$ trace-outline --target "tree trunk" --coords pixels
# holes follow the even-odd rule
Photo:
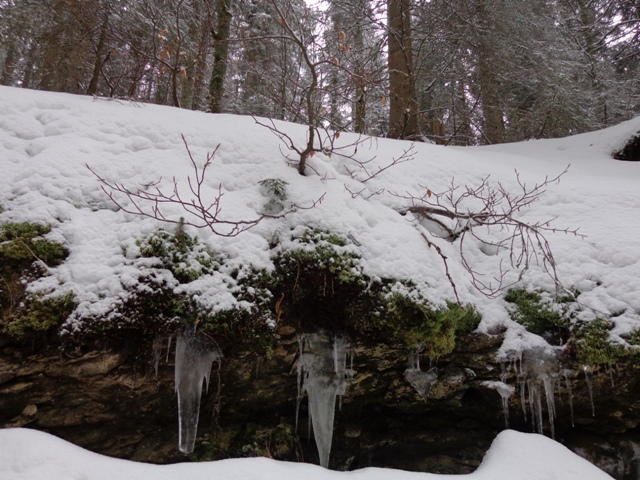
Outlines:
[[[108,7],[105,7],[104,16],[100,31],[100,34],[95,54],[93,71],[89,86],[87,90],[87,95],[96,95],[98,88],[98,84],[103,64],[104,63],[103,58],[106,42],[107,32],[109,21],[109,16]]]
[[[213,113],[220,113],[222,110],[222,102],[224,91],[224,83],[227,67],[230,29],[232,17],[231,6],[231,0],[216,0],[217,26],[217,31],[213,32],[214,44],[214,52],[213,67],[209,87],[209,110]]]
[[[489,17],[489,13],[484,2],[480,2],[477,6],[478,17],[481,29],[478,45],[478,81],[480,90],[479,94],[482,108],[484,123],[484,136],[486,141],[491,144],[501,143],[505,142],[505,131],[503,113],[500,103],[500,93],[497,75],[498,67],[496,57],[492,51],[492,40],[489,36],[491,31],[489,27],[492,21]]]
[[[415,139],[419,137],[418,118],[418,111],[415,92],[415,84],[411,43],[411,0],[387,0],[388,28],[388,59],[390,92],[389,137],[399,139]]]

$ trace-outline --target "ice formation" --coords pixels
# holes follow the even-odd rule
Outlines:
[[[300,355],[298,366],[298,397],[296,411],[296,423],[300,403],[305,393],[308,398],[309,414],[318,451],[321,466],[328,468],[332,440],[336,401],[336,397],[344,395],[349,382],[353,377],[353,351],[351,343],[343,336],[333,336],[320,332],[321,333],[303,334],[299,337]],[[346,366],[349,358],[349,367]]]
[[[555,386],[559,373],[559,367],[556,352],[551,348],[536,347],[525,351],[522,358],[520,376],[520,395],[524,413],[526,419],[527,413],[527,402],[528,404],[532,423],[538,433],[543,433],[542,396],[544,390],[550,428],[552,438],[555,437],[554,421],[555,417],[555,401],[554,396]]]
[[[509,385],[504,381],[488,381],[482,382],[483,385],[498,392],[501,398],[505,423],[505,428],[508,429],[509,427],[509,400],[515,391],[515,387]]]
[[[212,338],[192,328],[187,328],[178,335],[176,344],[175,365],[175,386],[178,400],[179,422],[179,448],[181,452],[190,453],[194,451],[202,392],[203,382],[208,386],[213,362],[221,362],[222,354],[215,342]]]
[[[572,372],[568,369],[563,369],[563,376],[564,376],[567,389],[568,398],[570,410],[571,422],[572,426],[575,427],[574,414],[573,400],[573,396],[570,378]]]
[[[583,368],[585,375],[585,379],[587,387],[589,393],[590,401],[592,412],[592,416],[595,417],[595,409],[593,391],[593,386],[591,378],[591,370],[588,366],[583,367]]]
[[[404,377],[421,396],[426,403],[429,393],[432,386],[437,380],[437,369],[434,367],[425,372],[422,371],[420,365],[420,353],[421,347],[416,347],[413,352],[410,353],[408,360],[408,366],[404,373]]]

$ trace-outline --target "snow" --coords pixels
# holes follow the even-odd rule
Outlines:
[[[307,480],[426,480],[430,479],[511,480],[611,480],[611,477],[553,440],[537,434],[529,434],[506,430],[497,436],[479,468],[473,473],[466,475],[441,475],[375,468],[368,468],[351,472],[337,472],[308,464],[283,462],[265,458],[234,459],[211,462],[164,465],[152,465],[111,458],[90,452],[48,434],[27,429],[0,429],[0,478],[7,480],[139,480],[151,478],[158,480],[269,480],[276,478],[303,478]]]
[[[364,183],[357,180],[367,178],[353,160],[319,154],[309,159],[310,176],[300,177],[284,158],[278,138],[251,118],[231,115],[211,115],[166,107],[0,87],[0,160],[4,180],[0,185],[1,220],[44,222],[54,226],[49,239],[63,241],[72,255],[50,275],[29,286],[31,290],[57,294],[73,291],[80,304],[66,330],[82,329],[85,318],[106,314],[139,279],[139,270],[129,257],[136,249],[136,241],[166,226],[153,219],[120,212],[103,192],[92,170],[109,181],[119,182],[132,189],[161,180],[158,187],[171,191],[174,177],[186,199],[194,196],[187,191],[187,179],[194,175],[182,135],[200,168],[208,155],[219,146],[203,186],[206,198],[213,198],[222,186],[221,215],[224,219],[251,220],[258,217],[270,200],[259,182],[275,178],[287,182],[288,201],[300,208],[281,219],[268,219],[238,237],[222,238],[204,229],[196,231],[200,239],[233,262],[270,269],[269,242],[300,225],[311,225],[345,235],[356,242],[366,273],[373,276],[412,279],[433,304],[456,300],[439,255],[427,246],[421,233],[431,234],[409,215],[398,215],[397,210],[408,205],[401,195],[423,195],[426,187],[435,192],[447,189],[452,180],[459,185],[478,185],[485,177],[508,188],[517,188],[516,171],[529,186],[555,176],[571,165],[558,185],[553,185],[523,214],[528,221],[552,219],[559,229],[579,229],[586,239],[564,234],[549,234],[549,240],[559,266],[559,277],[565,286],[579,288],[582,319],[617,314],[613,334],[616,339],[640,326],[640,224],[635,220],[640,209],[640,163],[613,161],[609,154],[640,128],[640,118],[602,131],[561,139],[469,148],[453,148],[380,139],[361,139],[355,158],[373,172],[400,158],[409,149],[416,157],[393,166]],[[460,262],[459,244],[439,241],[462,302],[474,304],[484,316],[479,330],[490,332],[505,324],[511,329],[502,350],[507,355],[539,341],[511,323],[503,300],[488,300],[473,288]],[[468,241],[465,246],[467,259],[476,271],[495,276],[506,253],[489,252],[481,242]],[[532,266],[520,282],[523,287],[554,291],[555,284],[542,267]],[[202,298],[219,310],[234,300],[215,286]],[[304,126],[276,123],[296,141],[304,141]],[[164,213],[175,221],[186,212],[171,205]],[[360,139],[344,133],[338,141],[344,146]],[[500,232],[493,232],[487,238],[499,239]],[[226,284],[217,277],[211,283]],[[128,206],[127,198],[117,199]],[[350,192],[363,192],[354,198]]]

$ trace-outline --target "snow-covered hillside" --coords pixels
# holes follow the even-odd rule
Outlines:
[[[204,199],[213,199],[222,188],[221,219],[252,220],[260,216],[271,197],[260,182],[274,178],[286,183],[285,208],[295,204],[298,208],[283,218],[265,220],[237,237],[220,237],[205,229],[194,232],[207,245],[225,254],[230,263],[272,269],[269,246],[275,237],[286,243],[286,232],[305,224],[352,238],[366,272],[372,276],[411,279],[434,305],[456,300],[440,255],[424,241],[423,233],[441,248],[462,302],[474,305],[483,316],[479,329],[489,332],[502,325],[510,327],[503,350],[505,354],[539,341],[510,319],[503,298],[487,299],[472,287],[468,272],[461,267],[458,242],[450,243],[432,236],[411,214],[401,215],[397,212],[408,206],[407,196],[423,196],[427,191],[442,192],[452,184],[475,187],[488,175],[490,182],[518,194],[518,179],[530,186],[556,176],[571,166],[558,184],[551,185],[521,218],[531,223],[553,219],[557,229],[577,229],[585,238],[560,233],[547,235],[558,264],[559,277],[564,287],[577,289],[581,319],[615,316],[614,339],[640,327],[640,225],[637,221],[640,208],[640,163],[613,161],[609,153],[640,129],[640,118],[606,130],[562,139],[483,147],[456,148],[416,143],[411,161],[402,162],[363,182],[367,175],[352,159],[320,153],[309,159],[308,175],[303,177],[285,160],[286,146],[267,129],[248,117],[208,114],[164,107],[2,87],[0,91],[0,206],[0,221],[28,221],[53,225],[48,238],[61,242],[71,251],[67,260],[29,288],[57,295],[72,290],[79,305],[65,330],[83,329],[83,319],[105,313],[124,295],[124,288],[136,284],[139,272],[132,259],[140,249],[136,242],[161,228],[173,228],[155,220],[120,212],[101,189],[96,174],[133,190],[142,185],[154,185],[171,193],[174,177],[185,198],[192,198],[187,182],[194,173],[182,135],[198,167],[218,147],[204,182]],[[404,155],[411,143],[371,138],[359,143],[355,157],[373,173]],[[464,246],[470,268],[491,278],[508,259],[507,251],[491,256],[480,242],[468,236]],[[553,293],[555,285],[542,266],[532,265],[519,284]],[[300,145],[305,141],[305,127],[283,123],[278,127]],[[220,292],[202,300],[221,307],[234,300]],[[175,221],[186,213],[174,205],[166,205],[165,215]],[[497,242],[505,234],[498,229],[482,234]],[[343,134],[338,141],[345,146],[357,140],[353,134]],[[118,197],[124,205],[129,205],[127,197]]]

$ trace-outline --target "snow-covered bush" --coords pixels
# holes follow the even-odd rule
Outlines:
[[[304,331],[323,329],[344,332],[360,340],[371,342],[381,341],[405,346],[409,349],[419,344],[425,346],[428,355],[434,359],[454,349],[456,332],[475,330],[481,318],[471,307],[452,304],[442,307],[435,307],[420,292],[420,287],[407,279],[381,278],[367,274],[357,252],[357,247],[346,237],[319,229],[305,228],[293,230],[286,248],[276,247],[274,259],[275,269],[275,284],[274,297],[282,299],[281,307],[284,321],[296,324]]]
[[[274,324],[271,318],[271,295],[264,280],[266,273],[258,270],[249,265],[233,265],[221,254],[210,249],[197,238],[186,233],[180,223],[175,232],[159,231],[137,242],[138,252],[128,263],[137,268],[137,278],[124,287],[124,292],[110,310],[93,318],[84,318],[78,335],[98,335],[111,342],[125,336],[128,340],[137,335],[142,343],[150,343],[155,336],[175,334],[180,328],[197,326],[215,337],[221,345],[236,348],[255,348],[262,353],[270,348]]]

